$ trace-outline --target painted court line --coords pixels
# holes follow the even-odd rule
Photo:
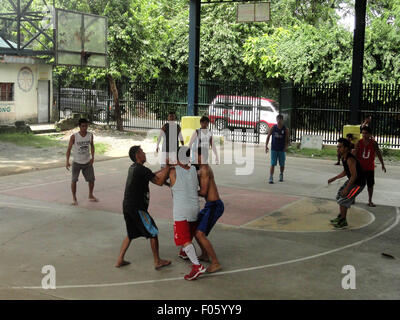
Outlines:
[[[334,253],[359,245],[374,239],[388,232],[398,225],[400,218],[400,211],[399,207],[396,207],[396,212],[395,219],[394,223],[382,231],[372,236],[368,237],[364,239],[348,245],[313,255],[301,258],[271,264],[252,267],[244,268],[228,271],[220,272],[213,274],[206,274],[201,277],[208,277],[219,276],[243,272],[252,271],[285,265],[296,263],[309,260]],[[176,277],[172,278],[149,280],[117,283],[101,284],[73,285],[57,286],[57,289],[89,288],[109,287],[124,286],[146,284],[152,284],[156,283],[172,281],[183,280],[183,277]],[[45,290],[41,287],[12,287],[12,289],[40,289]]]
[[[14,188],[6,189],[0,189],[0,193],[4,193],[14,191],[30,188],[35,187],[39,187],[47,185],[55,184],[59,183],[70,182],[71,180],[71,178],[67,179],[66,179],[54,181],[38,184],[32,184]],[[111,173],[96,174],[95,176],[97,177],[109,175],[114,174],[119,172],[109,172]]]

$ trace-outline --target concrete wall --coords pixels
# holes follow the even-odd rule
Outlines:
[[[53,98],[52,85],[52,65],[41,64],[5,63],[0,61],[0,82],[9,82],[14,83],[14,101],[0,101],[0,124],[12,124],[16,121],[24,121],[28,123],[38,123],[38,80],[50,80],[50,114],[52,111],[52,102]],[[49,118],[53,117],[51,113]]]

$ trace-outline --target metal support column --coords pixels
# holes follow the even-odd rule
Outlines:
[[[189,23],[189,60],[188,73],[189,77],[188,82],[188,102],[187,115],[190,116],[198,115],[198,95],[199,73],[199,57],[200,35],[200,15],[201,7],[200,0],[190,0]]]
[[[354,33],[353,56],[352,72],[351,95],[351,109],[350,124],[354,125],[359,123],[360,121],[359,111],[361,106],[362,93],[363,87],[362,83],[363,71],[364,46],[365,36],[366,5],[367,0],[355,0],[355,26]]]

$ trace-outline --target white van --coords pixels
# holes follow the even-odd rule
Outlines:
[[[276,117],[278,113],[277,109],[278,105],[276,101],[270,99],[255,97],[224,95],[217,95],[209,106],[209,116],[210,122],[214,124],[217,130],[222,130],[226,128],[243,128],[256,129],[260,134],[265,134],[268,132],[269,128],[276,124]]]

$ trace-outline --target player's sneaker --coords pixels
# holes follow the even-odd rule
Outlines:
[[[184,260],[190,259],[189,258],[184,250],[181,248],[179,253],[178,256],[179,257]]]
[[[269,184],[273,184],[274,182],[273,183],[273,178],[271,175],[269,179]]]
[[[279,177],[279,181],[282,182],[283,182],[283,173],[280,173]]]
[[[331,220],[330,221],[331,224],[333,225],[337,223],[340,219],[340,215],[341,217],[340,212],[337,217]]]
[[[202,265],[201,264],[197,265],[192,265],[192,269],[190,273],[184,276],[184,279],[189,281],[197,279],[200,275],[206,272],[206,268]]]
[[[344,229],[348,227],[347,220],[345,219],[340,218],[338,222],[335,225],[334,223],[334,227],[337,231],[338,230]]]

